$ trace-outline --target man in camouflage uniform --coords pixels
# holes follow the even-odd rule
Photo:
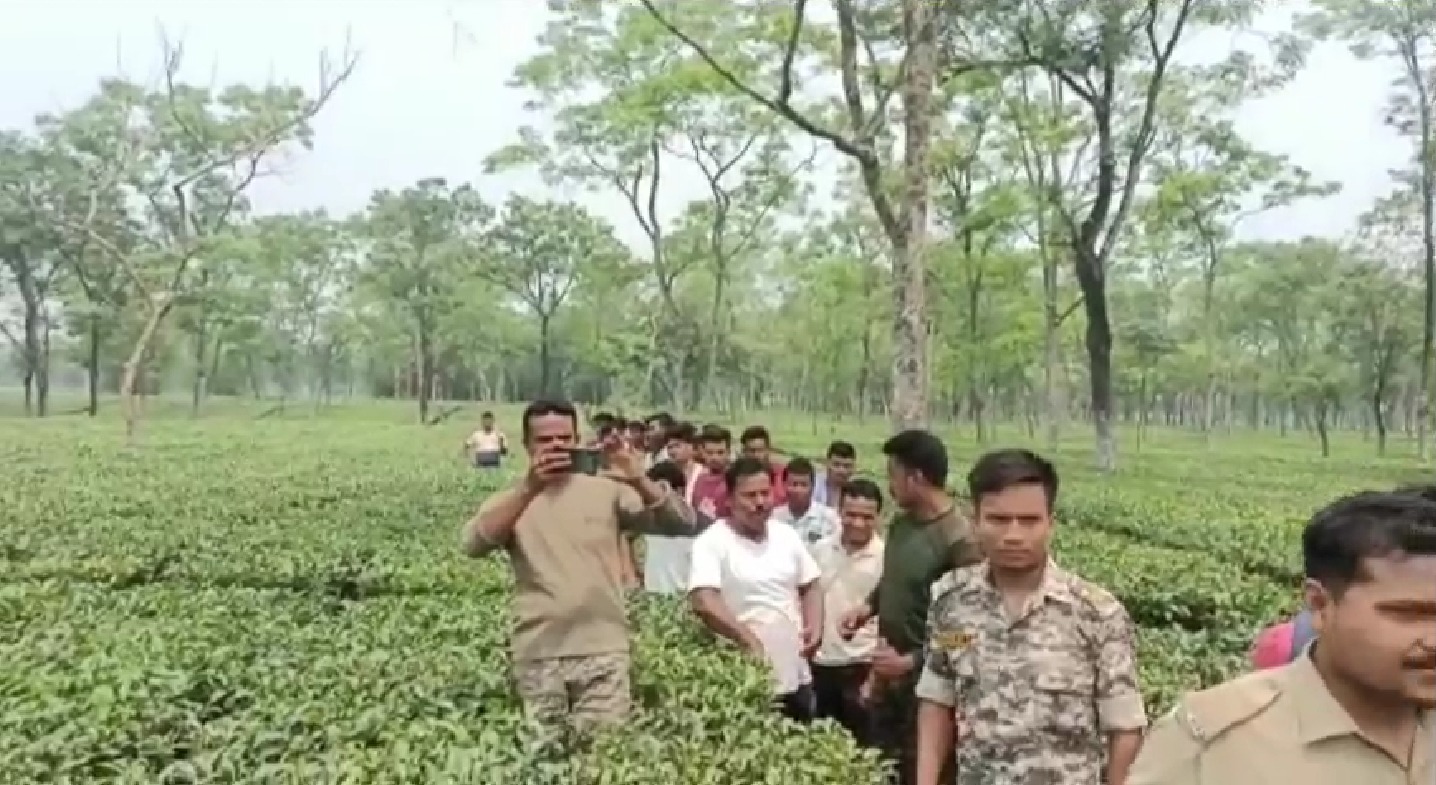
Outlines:
[[[1122,785],[1140,746],[1146,718],[1137,678],[1133,627],[1123,605],[1106,591],[1058,567],[1048,556],[1057,479],[1051,464],[1028,451],[1001,451],[982,457],[968,476],[977,515],[977,534],[987,561],[951,571],[934,583],[924,670],[918,684],[917,785],[944,785],[944,769],[956,748],[957,785]]]

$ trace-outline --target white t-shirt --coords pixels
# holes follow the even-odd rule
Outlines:
[[[801,654],[802,617],[798,589],[819,579],[819,567],[792,526],[769,521],[764,541],[756,542],[737,534],[723,519],[712,525],[693,541],[689,591],[701,588],[716,589],[738,621],[748,626],[763,643],[773,670],[775,694],[788,694],[811,681],[811,672]]]
[[[690,574],[691,554],[694,538],[647,535],[644,537],[643,582],[645,591],[658,594],[681,594],[686,592]],[[684,492],[685,501],[691,505],[693,481],[702,470],[701,465],[695,463],[690,466]]]

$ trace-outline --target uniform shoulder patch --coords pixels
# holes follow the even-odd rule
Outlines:
[[[1100,618],[1107,618],[1124,610],[1124,606],[1116,596],[1106,589],[1077,576],[1071,576],[1069,580],[1070,590],[1075,597],[1090,608]]]
[[[1279,687],[1267,674],[1258,673],[1248,675],[1203,691],[1187,694],[1174,711],[1175,722],[1192,738],[1204,744],[1210,743],[1229,730],[1259,715],[1273,704],[1282,695]]]

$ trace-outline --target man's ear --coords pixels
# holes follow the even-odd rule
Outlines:
[[[1309,578],[1304,581],[1303,588],[1303,597],[1306,608],[1311,611],[1313,627],[1316,633],[1320,635],[1326,623],[1326,617],[1332,611],[1335,600],[1328,588],[1318,581]]]

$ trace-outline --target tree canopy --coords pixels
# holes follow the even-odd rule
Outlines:
[[[353,56],[322,68],[316,86],[191,86],[179,80],[181,49],[167,46],[165,76],[152,85],[105,79],[86,103],[0,134],[0,323],[32,415],[50,414],[52,377],[86,381],[92,414],[106,391],[119,392],[131,431],[141,421],[143,395],[183,387],[197,416],[213,394],[321,404],[347,394],[412,397],[425,423],[435,401],[561,395],[596,403],[723,412],[777,406],[912,425],[953,420],[984,442],[1002,422],[1054,440],[1064,428],[1092,427],[1098,466],[1115,468],[1117,426],[1175,425],[1218,437],[1236,427],[1312,431],[1324,446],[1331,429],[1363,429],[1382,452],[1393,438],[1427,455],[1432,421],[1436,173],[1431,90],[1436,1],[1320,0],[1276,34],[1237,36],[1278,4],[1254,0],[1010,0],[987,4],[841,0],[569,0],[553,3],[539,53],[516,68],[511,85],[526,94],[532,122],[472,173],[444,173],[374,195],[358,213],[261,215],[249,197],[254,182],[315,143],[311,122],[357,67]],[[1340,191],[1311,173],[1317,162],[1291,160],[1245,139],[1234,118],[1243,104],[1286,86],[1314,46],[1335,44],[1392,66],[1387,122],[1410,146],[1409,165],[1349,234],[1256,242],[1242,232],[1251,216]],[[481,177],[530,169],[555,189],[491,203],[480,196]],[[557,192],[577,188],[626,206],[619,226]],[[1218,57],[1191,57],[1192,40],[1215,32],[1240,43]]]

